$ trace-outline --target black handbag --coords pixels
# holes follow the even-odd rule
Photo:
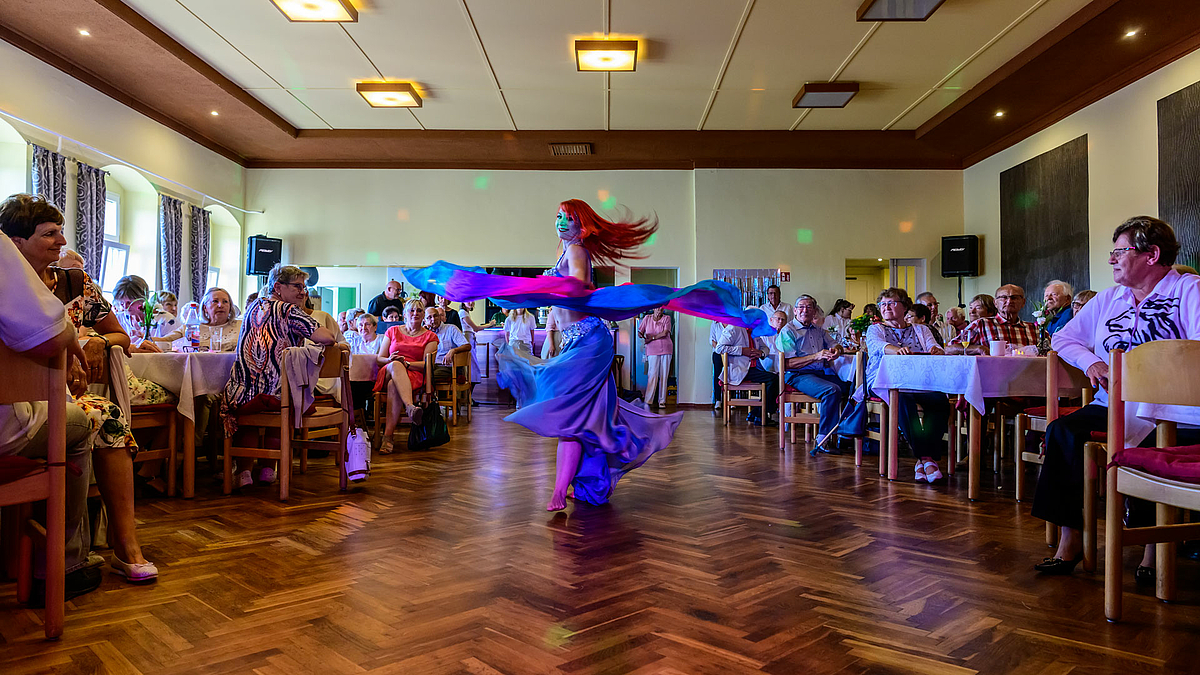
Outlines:
[[[439,404],[435,401],[423,406],[421,423],[412,425],[409,432],[408,445],[408,450],[424,450],[433,448],[447,443],[450,439],[447,425],[441,413]]]

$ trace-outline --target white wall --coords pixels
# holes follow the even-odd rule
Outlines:
[[[999,174],[1006,170],[1084,134],[1088,136],[1089,206],[1089,248],[1091,287],[1098,291],[1113,284],[1107,259],[1113,229],[1127,218],[1138,215],[1158,216],[1158,178],[1157,101],[1200,80],[1200,52],[1195,52],[1087,107],[1024,141],[977,164],[964,172],[963,187],[966,233],[982,234],[985,259],[984,276],[965,282],[970,293],[992,293],[1000,283],[1000,217]],[[1026,289],[1029,296],[1040,298],[1041,289]]]
[[[783,289],[786,298],[809,291],[829,305],[844,292],[845,258],[930,257],[930,279],[937,294],[952,288],[935,273],[941,236],[963,232],[961,172],[917,171],[721,170],[673,171],[531,172],[432,170],[329,170],[248,170],[246,188],[248,208],[266,210],[264,215],[247,217],[247,234],[263,233],[284,239],[284,261],[307,265],[417,266],[443,259],[466,265],[552,265],[556,240],[551,228],[559,201],[576,196],[596,206],[608,197],[637,214],[658,214],[659,234],[636,266],[678,268],[680,284],[691,284],[722,267],[791,268],[792,282]],[[707,322],[683,317],[677,335],[681,402],[708,402],[711,383]],[[813,230],[812,244],[799,244],[795,230],[801,227]],[[618,353],[628,354],[628,330],[623,330]],[[628,271],[618,270],[617,284],[628,280]]]

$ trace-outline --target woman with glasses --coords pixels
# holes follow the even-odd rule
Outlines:
[[[280,385],[284,352],[288,347],[303,346],[306,339],[322,345],[335,343],[335,335],[303,310],[308,294],[305,282],[309,275],[297,267],[278,264],[269,273],[268,282],[262,294],[248,305],[242,317],[242,328],[235,352],[237,356],[231,371],[231,377],[221,395],[220,410],[226,436],[235,436],[238,432],[236,415],[281,408]],[[240,488],[250,485],[253,481],[248,458],[239,458],[235,472],[235,485]],[[276,472],[273,462],[260,464],[258,471],[258,483],[268,485],[275,481]],[[234,444],[244,446],[256,441],[257,429],[250,429],[251,434],[236,439]],[[269,441],[278,442],[277,436]]]
[[[1078,314],[1089,301],[1096,296],[1096,291],[1088,289],[1089,290],[1082,290],[1075,294],[1072,303],[1072,310],[1074,314]]]

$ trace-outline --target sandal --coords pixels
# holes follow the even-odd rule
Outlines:
[[[936,463],[931,461],[923,462],[923,469],[924,469],[927,482],[932,483],[945,477]]]
[[[919,460],[915,467],[914,480],[918,482],[922,482],[927,480],[927,476],[924,471],[923,465]]]
[[[394,449],[392,440],[388,439],[383,441],[378,450],[379,453],[385,455],[392,454]]]

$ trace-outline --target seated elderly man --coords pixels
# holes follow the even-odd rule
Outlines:
[[[815,322],[820,310],[817,301],[811,295],[801,295],[794,304],[795,321],[785,326],[778,336],[778,344],[786,372],[784,381],[798,392],[819,399],[819,421],[818,438],[829,437],[825,445],[813,450],[831,454],[839,454],[836,448],[836,440],[831,433],[837,427],[842,402],[849,392],[849,385],[837,377],[836,373],[829,368],[829,362],[842,354],[842,348],[831,334]]]
[[[752,412],[748,419],[751,423],[761,426],[778,424],[772,418],[778,407],[778,391],[777,375],[760,367],[758,360],[764,356],[764,352],[753,346],[748,331],[743,327],[721,324],[723,328],[714,350],[715,354],[728,354],[728,367],[721,375],[721,381],[731,385],[738,385],[744,382],[765,383],[765,405],[767,417],[765,419]]]
[[[929,308],[930,318],[927,324],[935,335],[941,338],[938,343],[944,345],[945,340],[946,326],[943,316],[940,310],[939,302],[932,292],[926,291],[917,295],[914,303]]]
[[[1083,447],[1093,431],[1106,430],[1110,350],[1117,348],[1128,350],[1146,342],[1163,339],[1200,340],[1200,277],[1180,274],[1171,269],[1180,247],[1171,225],[1150,216],[1133,217],[1117,227],[1112,238],[1115,245],[1108,258],[1116,285],[1099,292],[1068,324],[1052,336],[1052,346],[1065,361],[1086,372],[1097,391],[1093,403],[1051,422],[1046,432],[1046,453],[1034,500],[1032,514],[1062,527],[1057,553],[1034,567],[1045,574],[1069,575],[1082,557],[1083,493]],[[1200,425],[1200,409],[1175,407],[1166,418],[1188,425]],[[1147,548],[1135,577],[1139,584],[1153,582],[1153,544]],[[1177,434],[1177,445],[1197,444],[1200,440],[1198,429],[1179,427]],[[1152,426],[1143,445],[1153,446]],[[1131,520],[1138,520],[1136,509],[1131,509]]]
[[[438,346],[433,375],[435,383],[445,383],[451,381],[453,360],[455,354],[466,352],[470,349],[470,342],[459,328],[451,324],[445,322],[445,313],[440,307],[427,307],[424,311],[424,326],[429,330],[437,334]]]
[[[1012,346],[1018,347],[1038,344],[1037,327],[1032,323],[1021,320],[1019,315],[1025,304],[1025,294],[1022,288],[1013,284],[1008,284],[998,288],[994,299],[997,312],[996,316],[977,318],[964,329],[965,338],[973,345],[985,345],[992,340],[1003,340]]]
[[[945,325],[946,329],[943,336],[947,341],[955,339],[963,329],[965,329],[968,323],[964,310],[959,307],[951,307],[945,313]]]
[[[1043,327],[1047,334],[1052,335],[1062,328],[1073,316],[1072,302],[1074,291],[1069,283],[1059,280],[1050,281],[1045,287],[1043,297],[1044,302],[1042,318],[1047,319]]]

